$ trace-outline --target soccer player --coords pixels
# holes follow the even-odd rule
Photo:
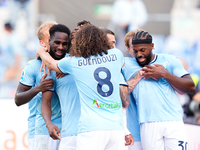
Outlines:
[[[126,110],[127,126],[128,130],[130,131],[134,139],[134,145],[130,145],[128,146],[128,150],[142,150],[141,140],[140,133],[140,127],[138,118],[138,114],[137,109],[136,102],[133,96],[132,91],[130,91],[129,98],[129,103],[130,101],[129,108],[128,106]],[[134,53],[132,53],[133,47],[132,43],[132,39],[136,32],[136,30],[135,30],[127,33],[124,38],[125,45],[130,54],[132,54],[134,57]],[[141,75],[140,80],[142,77]],[[129,82],[128,80],[127,82]]]
[[[30,115],[28,119],[28,131],[29,145],[29,149],[38,150],[42,148],[42,147],[47,149],[50,147],[54,149],[57,149],[59,142],[53,140],[49,137],[47,128],[41,114],[41,100],[42,96],[41,92],[43,92],[49,90],[53,88],[54,82],[52,79],[45,79],[46,75],[43,74],[43,72],[40,72],[40,67],[42,62],[41,59],[36,59],[29,61],[25,68],[24,68],[20,82],[17,88],[17,91],[15,97],[15,102],[18,106],[26,103],[29,102],[29,107]],[[57,23],[55,22],[46,22],[40,26],[38,30],[37,35],[40,41],[40,45],[46,48],[48,48],[49,30],[49,28],[55,24]],[[61,125],[61,119],[60,106],[59,101],[56,95],[55,95],[53,100],[52,101],[54,107],[52,107],[52,111],[54,115],[52,116],[52,120],[54,120],[54,122],[60,129]]]
[[[55,93],[58,95],[61,107],[62,117],[62,124],[61,139],[59,150],[63,150],[67,149],[74,150],[76,149],[76,138],[78,131],[78,125],[80,114],[80,105],[79,94],[74,80],[72,75],[67,74],[61,78],[56,79],[55,74],[55,72],[51,72],[51,78],[53,78],[55,83]],[[69,30],[66,26],[61,24],[57,24],[50,28],[49,32],[50,34],[50,41],[49,39],[50,47],[50,53],[55,53],[54,56],[58,51],[61,53],[66,54],[66,58],[69,55],[66,50],[66,45],[70,46],[69,45]],[[55,126],[54,126],[52,121],[51,120],[51,114],[52,116],[50,104],[53,95],[53,91],[47,91],[42,93],[42,115],[46,123],[46,125],[49,131],[50,136],[54,139],[60,139],[59,135],[56,132]]]
[[[142,68],[144,78],[142,78],[138,84],[134,88],[132,93],[136,101],[137,109],[138,109],[141,137],[142,146],[144,150],[170,150],[187,149],[187,139],[184,124],[182,120],[182,109],[178,100],[176,96],[175,91],[176,90],[183,92],[193,93],[195,91],[195,87],[193,82],[188,72],[184,68],[180,60],[172,55],[164,54],[154,54],[152,50],[153,50],[154,45],[152,42],[152,36],[148,32],[144,31],[138,31],[133,37],[132,42],[133,46],[132,53],[133,58],[125,58],[126,65],[123,69],[123,73],[127,81],[131,77]]]
[[[106,34],[102,30],[95,26],[91,25],[87,25],[81,29],[76,34],[70,53],[71,57],[65,58],[59,61],[52,59],[43,49],[39,49],[37,52],[48,67],[58,72],[68,73],[73,75],[79,92],[81,107],[81,114],[79,122],[79,130],[77,138],[77,150],[105,150],[110,149],[121,150],[124,145],[124,126],[122,110],[122,105],[120,97],[119,88],[119,81],[121,73],[121,69],[124,64],[124,59],[123,55],[120,50],[116,49],[111,49]],[[129,95],[124,94],[124,96],[126,99]],[[124,88],[124,93],[127,93],[125,90],[128,90]]]
[[[108,38],[110,43],[112,44],[112,48],[116,48],[116,41],[114,32],[108,29],[104,28],[103,29],[106,34]]]

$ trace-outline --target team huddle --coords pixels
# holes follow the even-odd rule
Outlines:
[[[28,120],[28,144],[30,150],[125,150],[126,145],[131,150],[187,150],[187,138],[182,117],[182,109],[175,92],[182,93],[195,93],[195,86],[189,74],[184,68],[180,60],[173,55],[153,53],[154,44],[152,42],[152,36],[144,30],[131,31],[125,36],[124,41],[128,51],[132,57],[124,57],[121,51],[116,48],[114,34],[112,31],[92,25],[89,21],[83,20],[77,24],[77,27],[71,32],[67,26],[53,22],[46,22],[39,27],[37,34],[40,44],[43,48],[38,49],[36,53],[37,58],[29,61],[23,71],[15,96],[15,102],[18,107],[28,102],[30,114]],[[124,118],[123,110],[126,110],[126,117]]]

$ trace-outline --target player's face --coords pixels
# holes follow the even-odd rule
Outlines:
[[[138,63],[141,67],[145,67],[144,66],[149,64],[153,59],[153,55],[152,51],[153,47],[153,44],[134,44],[133,47],[133,52]]]
[[[135,57],[133,49],[132,40],[132,38],[130,38],[129,41],[129,48],[127,48],[129,52],[132,56],[133,57]]]
[[[108,33],[107,36],[108,38],[110,43],[112,44],[112,48],[116,48],[116,43],[115,36],[111,34]]]
[[[57,60],[62,59],[65,55],[67,51],[68,45],[69,44],[68,41],[68,34],[67,34],[63,32],[55,32],[54,36],[50,39],[50,54],[53,58]]]

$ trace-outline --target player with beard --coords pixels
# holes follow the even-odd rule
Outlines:
[[[24,105],[22,104],[28,103],[29,111],[30,112],[28,120],[28,142],[29,150],[36,150],[36,146],[40,146],[41,142],[46,142],[44,146],[44,147],[49,148],[46,146],[49,140],[53,142],[53,141],[48,135],[48,131],[46,127],[45,126],[44,121],[39,122],[38,120],[43,120],[40,113],[40,108],[38,104],[41,103],[41,92],[43,92],[52,88],[53,88],[54,82],[52,79],[45,79],[46,75],[41,74],[39,69],[42,61],[39,59],[35,59],[30,61],[29,61],[25,68],[24,69],[21,77],[20,82],[18,85],[15,96],[15,102],[17,106]],[[48,40],[49,42],[49,30],[53,25],[58,24],[54,21],[50,21],[42,24],[39,28],[37,32],[38,39],[41,46],[48,49],[49,47]],[[57,100],[55,100],[55,107],[59,108],[58,109],[58,110],[53,109],[51,110],[55,113],[54,114],[53,118],[56,118],[61,121],[60,109],[60,106]],[[36,139],[36,136],[46,136],[39,144]],[[61,127],[61,123],[57,123],[57,127]],[[57,142],[55,142],[55,145],[57,145]],[[58,111],[58,113],[55,112]]]
[[[35,138],[34,142],[35,142],[34,150],[49,149],[53,149],[57,150],[59,147],[60,141],[58,140],[54,140],[50,137],[48,132],[49,128],[48,124],[45,124],[45,122],[42,116],[42,112],[40,112],[45,110],[41,109],[42,97],[42,93],[40,92],[36,102],[37,109],[36,109],[35,130]],[[57,26],[57,32],[55,32],[54,28],[50,28],[50,33],[53,32],[53,35],[50,36],[50,40],[46,40],[48,44],[45,48],[50,48],[50,50],[45,49],[50,52],[49,53],[54,59],[58,60],[64,57],[69,48],[70,44],[70,30],[66,26],[58,24],[58,25],[53,26],[53,27]],[[47,69],[42,69],[41,73],[40,71],[40,67],[42,63],[41,59],[37,59],[30,61],[28,65],[24,70],[24,74],[23,78],[21,82],[23,83],[30,82],[29,80],[34,81],[35,79],[36,85],[40,83],[41,78],[46,70]],[[57,94],[53,91],[52,98],[50,102],[48,104],[50,107],[50,122],[51,120],[52,124],[50,127],[54,129],[57,134],[60,135],[61,125],[61,114],[60,103]],[[48,46],[50,42],[51,46],[51,47]],[[46,78],[51,78],[47,76]],[[50,89],[50,91],[52,90],[54,89]],[[53,74],[54,72],[50,73]],[[49,39],[49,35],[48,38]]]
[[[56,78],[55,76],[55,72],[51,72],[51,73],[48,77],[54,79],[55,86],[54,87],[54,91],[56,92],[49,91],[43,92],[42,97],[42,115],[44,119],[50,135],[53,139],[62,139],[60,143],[59,150],[63,150],[67,149],[74,150],[76,149],[76,138],[78,131],[78,125],[80,114],[80,103],[78,91],[74,80],[72,75],[67,74],[61,78]],[[64,56],[68,57],[68,50],[65,45],[69,45],[69,35],[71,34],[64,33],[70,30],[66,27],[66,26],[58,24],[59,25],[54,25],[50,30],[50,41],[49,39],[50,47],[50,55],[52,56],[56,56],[57,60],[58,60],[64,57]],[[61,138],[60,138],[55,126],[51,120],[51,105],[50,105],[52,97],[55,92],[58,95],[61,107],[62,117],[62,123]]]
[[[154,45],[152,42],[152,36],[148,32],[144,31],[139,31],[134,35],[132,40],[133,48],[130,53],[134,58],[125,58],[125,67],[123,67],[123,71],[124,77],[128,80],[136,73],[142,68],[144,78],[142,78],[132,91],[132,93],[136,101],[139,116],[139,120],[141,132],[141,140],[142,146],[144,150],[170,150],[187,149],[187,139],[184,124],[182,119],[183,115],[182,109],[180,104],[176,96],[175,91],[176,90],[179,92],[192,93],[196,90],[193,82],[188,72],[184,68],[180,60],[175,57],[175,56],[167,54],[154,54],[153,51]]]

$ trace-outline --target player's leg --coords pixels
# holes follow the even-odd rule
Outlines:
[[[35,137],[35,141],[34,150],[48,150],[49,136],[47,135],[35,135],[34,139]]]
[[[56,140],[52,139],[49,135],[48,138],[49,136],[48,146],[48,150],[59,150],[60,140]]]
[[[108,144],[107,142],[105,149],[103,150],[123,150],[124,148],[125,141],[125,137],[124,130],[114,130],[107,132],[107,137],[109,137],[109,139]]]
[[[164,144],[163,133],[164,135],[163,127],[163,123],[161,122],[152,122],[148,123],[144,123],[140,125],[141,141],[143,150],[164,150]]]
[[[130,146],[128,146],[128,150],[143,150],[141,142],[134,142],[134,145]]]
[[[186,133],[185,126],[183,122],[181,121],[168,121],[167,128],[167,134],[165,136],[165,149],[168,150],[189,150],[188,147],[189,149]]]
[[[108,132],[106,131],[91,131],[89,132],[81,133],[77,135],[77,149],[75,150],[104,150],[106,144],[109,139],[106,133]]]
[[[69,136],[62,138],[62,141],[61,139],[59,150],[67,150],[65,149],[70,150],[76,150],[77,136]]]
[[[35,141],[34,141],[35,143],[34,150],[58,150],[60,141],[58,140],[54,140],[48,135],[35,135]]]

